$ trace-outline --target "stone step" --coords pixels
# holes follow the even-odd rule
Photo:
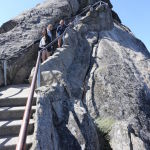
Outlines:
[[[27,97],[23,97],[17,98],[18,97],[14,98],[4,98],[0,99],[0,107],[6,107],[21,106],[25,106],[26,105]],[[36,105],[36,97],[34,97],[33,100],[33,105]]]
[[[22,122],[22,120],[10,120],[8,121],[0,121],[0,137],[7,136],[18,136],[19,134],[20,129]],[[34,129],[34,120],[32,119],[30,119],[30,122],[28,128],[28,134],[32,134]]]
[[[25,106],[21,106],[17,107],[1,107],[0,110],[0,120],[2,121],[4,121],[7,120],[5,121],[10,120],[20,120],[24,117],[23,116],[25,110]],[[32,115],[35,111],[36,110],[36,106],[32,106],[31,117]]]
[[[15,150],[16,146],[16,145],[18,142],[18,137],[6,137],[4,138],[0,138],[0,150]],[[28,135],[26,142],[26,149],[29,149],[30,148],[32,144],[32,140],[33,136],[32,135]]]
[[[25,106],[26,104],[27,98],[30,92],[30,85],[28,84],[24,84],[20,85],[14,85],[8,86],[1,88],[0,89],[0,107],[5,107],[20,106]],[[35,105],[36,101],[36,93],[34,93],[33,105]]]
[[[11,85],[13,86],[9,86],[2,88],[0,88],[0,150],[15,150],[17,142],[18,142],[18,137],[20,129],[22,122],[23,116],[28,95],[30,91],[29,85]],[[36,110],[36,94],[35,92],[34,96],[30,122],[28,128],[28,133],[26,149],[28,149],[31,147],[32,143],[32,136],[34,129],[34,125],[33,114]]]

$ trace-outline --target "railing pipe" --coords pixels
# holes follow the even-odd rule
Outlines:
[[[40,73],[41,74],[40,72],[40,68],[41,60],[40,60],[38,69],[37,80],[37,88],[40,87],[40,77],[41,79],[40,75],[41,77]],[[39,50],[38,55],[41,55],[41,52]]]
[[[4,60],[3,62],[4,74],[4,83],[6,87],[7,84],[7,60]]]
[[[102,3],[101,1],[99,5],[100,5],[101,7]]]
[[[91,12],[95,9],[91,6],[90,9]]]
[[[40,57],[41,58],[39,54],[37,60],[35,70],[32,81],[30,89],[30,92],[28,97],[26,106],[25,110],[22,124],[19,135],[19,140],[17,144],[16,150],[24,150],[26,143],[27,131],[30,117],[32,104],[32,101],[34,94],[35,87],[37,75],[38,70],[40,61]]]

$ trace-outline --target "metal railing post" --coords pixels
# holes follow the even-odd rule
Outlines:
[[[6,87],[7,84],[7,60],[4,60],[3,64],[4,70],[4,83]]]
[[[40,87],[41,76],[40,71],[40,66],[41,62],[40,60],[38,68],[37,81],[37,88]],[[41,52],[38,52],[38,55],[41,55]]]
[[[100,7],[102,5],[102,1],[100,1]]]
[[[35,70],[32,81],[30,89],[30,91],[27,101],[24,114],[23,119],[23,120],[20,131],[19,135],[19,139],[16,147],[16,150],[24,150],[25,148],[27,135],[27,131],[29,123],[31,112],[33,98],[35,89],[36,82],[37,78],[38,68],[40,60],[40,56],[39,54],[37,60]]]
[[[90,12],[93,12],[94,9],[91,5],[90,10]]]
[[[79,20],[79,16],[76,16],[74,22],[73,20],[73,25],[76,26],[78,24]]]

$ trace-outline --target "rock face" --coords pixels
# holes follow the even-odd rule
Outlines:
[[[69,97],[67,92],[66,91],[65,87],[58,82],[58,83],[55,82],[51,87],[47,88],[44,87],[40,88],[38,103],[37,108],[37,112],[35,132],[35,142],[33,145],[32,149],[39,150],[51,149],[54,150],[64,150],[68,149],[73,150],[87,149],[94,150],[99,150],[99,143],[94,123],[93,122],[83,106],[82,107],[82,102],[81,102]]]
[[[114,119],[118,125],[114,125],[111,135],[112,143],[112,148],[116,150],[121,148],[124,149],[131,149],[131,146],[134,147],[139,145],[134,143],[140,143],[139,148],[133,148],[135,149],[142,149],[142,150],[150,148],[150,134],[149,130],[150,114],[149,107],[150,109],[150,59],[150,55],[144,45],[123,27],[115,24],[115,27],[110,31],[103,31],[99,33],[99,41],[97,46],[93,53],[93,57],[92,66],[87,83],[90,90],[87,91],[85,100],[90,113],[94,118],[97,117],[105,118],[110,116]],[[119,120],[125,121],[122,123],[118,123]],[[122,143],[122,140],[126,143]],[[116,134],[117,132],[120,136]],[[116,143],[117,140],[118,146]],[[125,142],[126,140],[129,142]],[[141,144],[143,147],[141,148]]]
[[[26,82],[30,74],[31,70],[35,64],[38,48],[38,42],[36,45],[35,43],[41,36],[41,32],[42,28],[46,26],[50,23],[54,25],[54,27],[57,25],[60,19],[64,18],[66,19],[71,17],[88,5],[98,1],[99,0],[62,0],[64,1],[58,0],[50,0],[52,1],[47,0],[42,4],[37,5],[36,7],[30,10],[25,12],[13,19],[3,24],[0,28],[0,45],[1,43],[0,52],[0,59],[3,58],[8,59],[7,64],[8,65],[7,70],[7,83],[10,84],[17,84],[21,83]],[[112,8],[112,6],[109,0],[103,0],[109,4],[110,8]],[[0,86],[4,85],[4,80],[0,82]],[[1,70],[3,70],[3,66],[1,65]],[[117,17],[113,15],[116,20]],[[1,73],[0,76],[4,76]],[[2,63],[0,60],[0,64],[3,64]]]
[[[56,50],[54,54],[41,65],[41,87],[37,89],[38,94],[37,109],[35,116],[35,123],[34,142],[32,148],[34,150],[107,150],[150,150],[150,131],[149,127],[150,123],[150,54],[143,43],[133,35],[131,31],[125,26],[119,23],[119,18],[117,14],[112,13],[110,0],[109,5],[99,6],[94,10],[87,13],[74,28],[69,28],[65,36],[64,45]],[[30,45],[33,41],[39,39],[41,29],[50,22],[54,25],[61,18],[66,17],[70,17],[87,4],[93,3],[96,1],[64,0],[52,0],[44,3],[14,19],[16,23],[2,31],[0,35],[1,48],[0,52],[2,57],[7,56],[12,56],[8,63],[8,78],[10,83],[19,83],[25,80],[29,75],[32,67],[35,63],[37,52],[37,44]],[[0,78],[0,84],[3,84],[3,76],[1,74]],[[3,68],[0,64],[0,74],[3,73]],[[32,79],[34,68],[29,78]],[[19,51],[21,52],[16,55],[12,55]],[[19,40],[16,36],[20,37]]]
[[[49,98],[43,98],[39,103],[50,103],[52,117],[55,120],[53,126],[57,133],[54,137],[60,138],[58,145],[65,145],[66,147],[61,146],[61,149],[73,148],[78,149],[99,149],[105,149],[100,135],[99,140],[100,144],[97,143],[97,138],[93,124],[92,119],[102,118],[101,120],[109,118],[114,120],[111,125],[109,133],[108,132],[110,148],[114,150],[146,150],[150,149],[150,132],[149,132],[150,116],[150,55],[143,43],[134,36],[128,28],[118,23],[113,23],[110,9],[107,6],[98,8],[93,12],[87,13],[86,17],[81,18],[80,23],[73,29],[69,29],[65,37],[64,46],[56,50],[55,54],[41,65],[42,87],[38,91],[49,94]],[[36,131],[36,140],[42,145],[42,149],[46,149],[42,143],[39,133],[43,132],[48,129],[42,129],[43,122],[41,120],[41,128],[39,120],[36,126],[39,126]],[[70,138],[67,136],[66,131],[71,133]],[[72,139],[73,143],[68,142],[71,137]],[[37,119],[42,119],[37,115]],[[83,119],[86,114],[87,119]],[[65,130],[62,135],[61,130]],[[63,114],[67,114],[67,118]],[[91,133],[95,132],[95,136]],[[88,132],[89,127],[91,132]],[[86,136],[82,133],[87,133]],[[87,126],[88,123],[91,126]],[[87,138],[93,139],[93,141]],[[46,102],[44,100],[50,101]],[[50,110],[45,110],[46,112]]]
[[[58,49],[50,58],[41,65],[42,80],[41,83],[44,87],[39,88],[39,105],[37,111],[37,116],[35,136],[35,144],[32,149],[39,149],[40,146],[42,150],[47,149],[51,149],[52,144],[50,143],[51,137],[49,134],[52,134],[52,137],[55,137],[54,142],[58,142],[57,147],[53,149],[60,149],[64,150],[68,149],[73,150],[82,149],[97,150],[101,149],[99,144],[98,137],[95,126],[92,119],[84,106],[83,99],[84,91],[84,87],[83,87],[86,75],[88,71],[89,67],[93,44],[97,42],[98,38],[98,34],[97,31],[106,30],[110,30],[113,26],[111,12],[107,5],[99,8],[95,11],[87,14],[87,16],[82,18],[80,24],[73,29],[69,28],[65,38],[64,47]],[[49,130],[53,130],[53,133],[49,132],[48,135],[43,137],[40,133],[45,133]],[[52,118],[53,121],[43,119],[44,117],[48,118]],[[49,96],[44,96],[47,92]],[[43,107],[48,104],[50,106]],[[51,114],[51,117],[46,116]],[[96,16],[99,16],[97,20]],[[92,22],[92,26],[90,25]],[[38,113],[42,112],[42,114]],[[46,124],[47,126],[43,126]]]
[[[32,69],[35,64],[35,61],[37,56],[38,44],[34,44],[34,40],[35,41],[41,37],[41,32],[42,28],[46,26],[50,23],[54,25],[62,18],[72,17],[70,16],[73,15],[77,12],[79,8],[79,4],[77,0],[62,0],[64,1],[58,0],[50,0],[52,1],[47,1],[42,4],[36,6],[35,8],[23,13],[12,20],[2,25],[0,29],[0,41],[1,45],[0,50],[0,59],[3,58],[9,59],[7,63],[8,64],[7,73],[8,83],[11,84],[22,83],[29,77],[31,69]],[[2,81],[0,85],[2,85],[4,81]]]
[[[18,23],[13,20],[11,20],[3,24],[0,28],[0,34],[5,33],[9,31],[14,28],[17,24]]]

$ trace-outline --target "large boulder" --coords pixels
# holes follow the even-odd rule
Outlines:
[[[40,146],[43,150],[52,148],[56,149],[65,150],[67,149],[72,150],[86,150],[97,150],[102,149],[101,146],[104,143],[99,143],[98,135],[96,131],[96,127],[88,111],[84,104],[83,100],[85,92],[84,85],[87,73],[89,69],[92,50],[93,46],[98,40],[98,31],[109,30],[113,28],[113,20],[111,15],[111,11],[108,6],[103,6],[98,8],[92,12],[88,12],[86,16],[80,19],[79,24],[74,27],[67,30],[63,47],[57,49],[53,56],[52,56],[43,63],[41,65],[41,87],[37,89],[39,96],[37,111],[36,116],[36,128],[34,137],[36,142],[34,144],[33,149],[39,149]],[[32,79],[34,68],[31,75]],[[53,136],[53,144],[51,140]],[[56,142],[56,146],[54,145]]]
[[[94,12],[88,12],[86,16],[81,19],[79,24],[74,28],[68,30],[65,38],[64,47],[57,49],[56,53],[41,65],[41,84],[43,87],[39,89],[40,93],[45,86],[45,92],[49,92],[50,96],[49,100],[55,101],[51,106],[57,118],[57,123],[62,123],[58,129],[56,125],[58,137],[64,137],[61,132],[61,128],[66,131],[66,124],[67,124],[67,131],[69,130],[73,136],[73,141],[77,140],[79,144],[78,146],[86,145],[85,150],[92,145],[92,140],[89,144],[89,138],[85,139],[79,132],[79,136],[76,135],[78,128],[75,124],[76,118],[80,118],[78,121],[82,120],[84,112],[88,117],[84,126],[84,132],[88,129],[87,124],[88,118],[90,121],[92,132],[96,133],[91,121],[91,117],[95,121],[98,128],[98,134],[100,145],[100,149],[105,149],[103,145],[114,150],[124,149],[122,150],[141,150],[145,150],[150,149],[150,134],[149,130],[150,118],[150,54],[143,43],[133,35],[131,31],[126,27],[118,23],[113,23],[111,12],[107,5],[102,7],[98,7]],[[65,117],[61,114],[64,114],[64,107],[63,102],[65,102],[67,110],[66,114],[68,117],[67,122],[63,127]],[[77,110],[76,112],[76,117],[71,110],[77,106]],[[97,142],[97,134],[95,134],[95,139]],[[93,138],[93,134],[88,133]],[[64,141],[59,140],[64,144]],[[80,131],[82,132],[82,125]],[[41,132],[37,130],[36,132]]]
[[[40,69],[41,71],[41,86],[48,85],[46,84],[51,85],[50,84],[53,79],[54,73],[56,77],[57,76],[61,76],[65,69],[68,69],[75,59],[78,63],[78,59],[80,59],[83,61],[83,57],[76,58],[76,56],[74,55],[80,56],[82,52],[85,57],[85,61],[86,60],[90,57],[90,51],[88,45],[88,43],[93,42],[93,38],[94,38],[94,42],[96,42],[98,37],[98,31],[107,30],[112,29],[113,25],[113,21],[112,17],[111,12],[108,6],[107,5],[105,6],[97,7],[95,11],[93,12],[88,12],[85,17],[81,17],[79,24],[73,29],[75,30],[69,29],[68,30],[65,36],[64,47],[60,48],[57,49],[53,56],[52,56],[42,64]],[[33,69],[30,76],[30,82],[33,76],[34,70],[34,69]],[[87,69],[84,66],[83,69]],[[85,49],[87,51],[82,51]],[[81,68],[76,68],[77,70]],[[83,35],[85,36],[83,39]],[[87,63],[87,61],[84,62]],[[81,47],[79,46],[82,45]],[[84,79],[84,74],[83,77]],[[72,84],[74,83],[69,83]]]
[[[64,85],[56,81],[51,86],[47,87],[42,87],[39,89],[38,95],[36,119],[35,127],[34,142],[32,148],[32,149],[37,150],[46,150],[50,149],[55,150],[81,150],[85,149],[94,150],[99,150],[99,144],[98,137],[97,135],[95,126],[91,118],[82,105],[82,102],[81,102],[70,97],[66,91]]]
[[[1,45],[0,50],[0,59],[3,58],[8,59],[7,64],[8,65],[7,70],[7,74],[8,84],[24,83],[30,74],[30,72],[34,65],[37,57],[38,45],[33,41],[37,41],[41,36],[41,32],[42,28],[47,26],[50,23],[56,26],[58,23],[60,19],[65,18],[72,17],[70,16],[75,15],[79,8],[79,4],[77,0],[62,0],[64,1],[58,0],[52,0],[50,1],[48,0],[43,3],[36,6],[36,7],[25,12],[13,19],[2,25],[0,29],[0,41]],[[2,80],[0,85],[2,85],[4,81],[3,82]],[[1,68],[0,68],[1,71],[3,69]],[[0,76],[2,76],[1,73]]]
[[[83,8],[90,4],[92,4],[98,1],[99,0],[62,0],[64,1],[58,0],[52,0],[50,1],[48,0],[43,3],[38,5],[34,8],[24,12],[20,15],[9,21],[3,24],[0,28],[0,41],[1,45],[0,50],[0,59],[3,58],[8,59],[7,78],[7,83],[10,84],[15,84],[27,82],[31,70],[35,63],[37,56],[38,46],[38,42],[35,42],[39,40],[41,36],[41,32],[42,28],[46,26],[50,23],[54,25],[55,28],[61,18],[65,18],[66,20],[73,16],[78,12],[81,12]],[[108,0],[104,0],[104,2],[107,2],[110,7],[111,9],[112,7],[111,2]],[[119,18],[115,12],[113,14],[115,20],[119,20]],[[3,79],[0,84],[0,86],[4,84],[4,83]],[[3,67],[1,67],[1,70],[3,70]]]
[[[136,38],[129,30],[123,26],[119,24],[115,24],[114,28],[110,31],[105,31],[99,32],[99,40],[95,49],[93,53],[91,66],[89,73],[89,77],[87,80],[87,90],[85,99],[88,110],[93,118],[99,118],[103,121],[103,118],[112,118],[115,122],[112,124],[110,124],[112,128],[110,139],[111,146],[114,150],[118,150],[120,149],[125,150],[129,149],[130,150],[133,148],[135,150],[139,149],[144,150],[150,149],[150,134],[149,130],[150,116],[150,60],[150,54],[142,42]]]

